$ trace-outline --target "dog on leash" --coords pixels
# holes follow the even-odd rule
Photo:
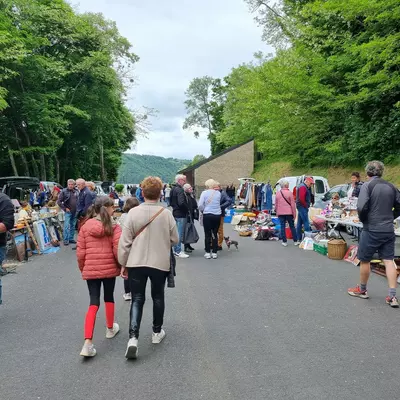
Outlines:
[[[228,248],[229,251],[231,246],[235,246],[237,251],[238,249],[238,247],[239,243],[237,241],[231,240],[230,239],[229,235],[228,237],[224,237],[225,242]]]

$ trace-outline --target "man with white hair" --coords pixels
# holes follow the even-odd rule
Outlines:
[[[84,179],[81,178],[77,179],[76,184],[79,190],[78,202],[77,209],[77,215],[78,219],[81,218],[85,217],[89,207],[93,204],[93,198],[90,189],[86,186],[86,182]]]
[[[76,244],[74,237],[77,219],[77,212],[78,192],[75,186],[75,180],[70,178],[67,182],[67,187],[62,190],[58,198],[57,202],[60,208],[64,211],[65,215],[64,222],[64,230],[63,234],[64,238],[64,245]]]
[[[366,171],[369,180],[361,186],[357,206],[360,220],[363,224],[363,229],[360,238],[357,257],[360,261],[360,284],[353,288],[348,288],[348,293],[352,296],[368,299],[367,285],[370,274],[370,263],[375,253],[378,252],[385,265],[386,275],[388,280],[389,292],[385,303],[394,308],[399,308],[399,303],[396,296],[397,280],[397,270],[394,262],[395,250],[395,242],[394,221],[400,214],[400,192],[395,186],[381,178],[384,171],[384,164],[379,161],[372,161],[367,164]]]
[[[180,240],[178,244],[174,246],[174,253],[176,257],[183,258],[188,258],[189,256],[182,249],[182,239],[186,223],[189,210],[188,205],[183,187],[186,182],[186,176],[180,174],[175,177],[175,181],[176,185],[172,190],[170,196],[170,204],[173,210],[173,215],[176,220],[179,238]]]

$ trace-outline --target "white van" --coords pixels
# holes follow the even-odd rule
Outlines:
[[[279,182],[282,178],[289,182],[289,190],[293,193],[294,188],[298,186],[303,183],[306,177],[311,176],[314,180],[315,183],[312,187],[312,192],[315,198],[314,201],[322,198],[327,191],[329,191],[330,187],[327,179],[323,177],[319,176],[307,175],[303,175],[301,176],[282,177],[276,184],[275,187],[276,191],[282,190],[281,189]],[[275,196],[273,196],[273,204],[275,210]]]

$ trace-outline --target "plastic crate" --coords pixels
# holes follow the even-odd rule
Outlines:
[[[328,248],[325,246],[315,243],[314,242],[313,249],[314,251],[325,256],[326,256],[328,252]]]

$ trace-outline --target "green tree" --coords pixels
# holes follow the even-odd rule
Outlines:
[[[191,163],[190,164],[190,165],[194,165],[204,160],[206,160],[206,157],[203,155],[195,155]]]

